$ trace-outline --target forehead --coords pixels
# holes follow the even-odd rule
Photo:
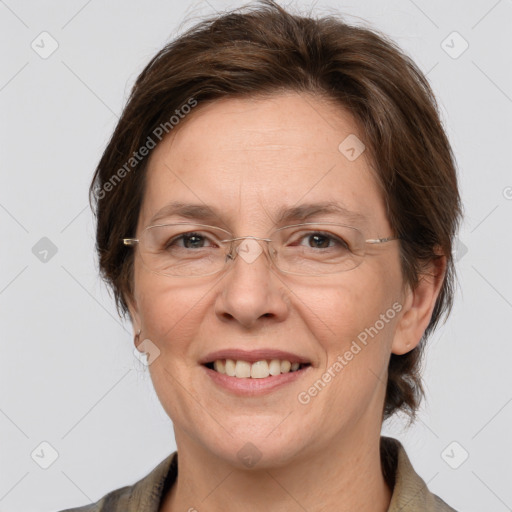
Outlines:
[[[287,209],[296,208],[302,204],[333,203],[355,214],[352,218],[365,217],[370,225],[384,216],[384,206],[366,151],[354,158],[364,147],[364,139],[357,124],[348,111],[311,95],[292,93],[282,93],[266,98],[223,99],[196,107],[153,151],[147,169],[146,189],[140,219],[142,225],[147,225],[151,219],[169,203],[201,204],[222,213],[222,219],[226,222],[265,224]]]

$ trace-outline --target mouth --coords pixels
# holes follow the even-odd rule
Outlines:
[[[251,362],[243,360],[225,359],[216,359],[209,362],[203,363],[203,366],[220,374],[239,379],[265,379],[271,377],[276,377],[283,374],[299,372],[312,365],[308,362],[300,362],[296,361],[292,362],[287,359],[262,359],[257,361]]]

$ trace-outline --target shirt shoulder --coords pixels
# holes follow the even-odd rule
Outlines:
[[[125,486],[117,489],[110,492],[94,503],[80,507],[63,510],[59,512],[158,512],[161,500],[164,494],[174,483],[177,477],[177,452],[173,452],[156,466],[150,473],[132,485]]]
[[[384,474],[389,486],[393,489],[392,496],[388,512],[458,512],[437,496],[430,492],[424,480],[415,472],[403,446],[398,440],[383,436],[381,438],[381,456]]]

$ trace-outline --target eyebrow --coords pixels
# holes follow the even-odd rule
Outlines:
[[[276,224],[284,224],[297,221],[305,221],[312,218],[316,218],[322,215],[335,215],[343,217],[342,221],[346,221],[357,224],[364,223],[368,220],[362,213],[349,210],[337,202],[331,201],[316,203],[307,203],[291,207],[284,206],[278,209],[276,216]],[[152,225],[159,221],[175,216],[192,220],[207,221],[209,222],[222,219],[222,213],[213,207],[202,204],[185,203],[177,201],[173,201],[162,208],[151,218],[149,225]]]

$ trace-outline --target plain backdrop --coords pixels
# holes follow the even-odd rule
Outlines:
[[[147,62],[164,44],[203,17],[244,4],[218,0],[198,1],[0,0],[0,42],[2,47],[0,73],[0,217],[1,235],[0,276],[0,512],[51,511],[91,503],[115,488],[134,483],[176,448],[171,423],[157,400],[146,367],[134,357],[131,326],[118,318],[113,301],[98,275],[94,244],[94,225],[87,194],[91,176],[125,103],[134,80]],[[511,374],[512,262],[512,179],[510,151],[512,140],[512,0],[433,1],[419,0],[362,0],[355,2],[324,0],[313,3],[298,1],[290,7],[305,12],[312,7],[315,14],[341,13],[349,23],[371,25],[392,37],[418,64],[426,74],[439,100],[443,121],[457,157],[465,214],[456,249],[459,283],[453,314],[430,341],[424,371],[427,395],[416,424],[407,429],[399,416],[384,426],[384,433],[401,439],[416,470],[432,490],[459,511],[512,511],[512,379]]]

